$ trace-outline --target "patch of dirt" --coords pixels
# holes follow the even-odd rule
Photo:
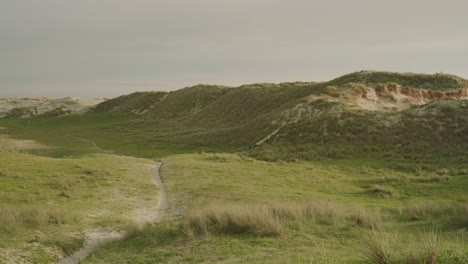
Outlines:
[[[148,207],[148,206],[138,208],[133,211],[131,217],[134,222],[141,227],[145,225],[145,224],[156,223],[160,222],[165,215],[165,213],[168,207],[167,197],[167,193],[165,187],[162,182],[161,176],[159,171],[162,164],[158,162],[155,166],[152,167],[153,175],[153,180],[155,184],[159,187],[159,195],[157,204],[152,205]]]
[[[159,223],[165,215],[168,208],[167,196],[167,192],[160,175],[160,170],[162,163],[158,162],[152,167],[153,175],[153,181],[159,188],[159,196],[158,203],[153,206],[136,208],[131,215],[132,220],[140,226],[150,223]],[[73,254],[60,260],[58,264],[75,264],[79,263],[80,259],[84,259],[100,246],[111,241],[122,239],[125,235],[125,233],[116,230],[108,229],[94,229],[87,232],[86,235],[87,239],[83,248],[77,251]]]
[[[86,233],[87,240],[86,241],[84,247],[77,251],[72,255],[68,257],[62,259],[57,263],[64,264],[75,264],[79,263],[81,259],[83,259],[92,253],[96,249],[100,246],[108,242],[115,240],[122,239],[125,234],[115,230],[107,229],[94,229],[87,232]]]
[[[113,151],[109,150],[103,149],[97,145],[95,141],[88,139],[79,137],[75,137],[78,139],[86,143],[88,143],[92,145],[93,149],[95,149],[102,152],[107,153],[114,153]]]
[[[68,113],[83,112],[100,103],[105,101],[105,99],[84,99],[68,97],[59,99],[47,98],[6,98],[0,99],[0,118],[3,117],[13,115],[16,117],[25,118],[39,115],[55,111],[58,113]]]
[[[363,88],[354,90],[352,97],[355,103],[360,107],[367,110],[374,111],[396,112],[408,109],[414,105],[424,105],[436,100],[448,99],[455,100],[468,100],[468,88],[466,88],[450,91],[416,89],[405,87],[398,85],[383,85],[372,88]]]
[[[46,149],[50,149],[50,147],[37,142],[32,140],[27,140],[15,139],[9,136],[4,134],[0,134],[0,149],[9,150],[27,150]]]

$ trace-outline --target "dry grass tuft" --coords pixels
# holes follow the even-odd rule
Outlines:
[[[409,205],[409,206],[404,212],[411,220],[415,221],[425,219],[445,217],[451,217],[449,218],[460,217],[464,217],[468,220],[467,215],[468,217],[468,203],[458,204],[445,204],[423,203],[414,203]]]
[[[386,233],[378,231],[374,229],[368,232],[365,232],[363,236],[360,250],[363,255],[369,262],[377,264],[391,264],[391,256],[392,254],[389,236]]]
[[[394,190],[386,186],[377,185],[373,185],[372,187],[371,185],[370,192],[373,194],[378,196],[379,197],[395,197],[397,196]]]
[[[191,237],[198,233],[201,233],[205,235],[228,234],[235,234],[244,233],[253,234],[261,236],[279,236],[284,235],[286,231],[279,217],[267,206],[257,206],[253,207],[241,206],[234,205],[236,206],[212,206],[191,214],[188,222],[183,228],[184,233]]]
[[[421,251],[422,254],[421,259],[422,259],[424,263],[431,264],[435,264],[437,260],[437,258],[444,250],[444,246],[442,242],[441,241],[440,234],[441,236],[440,231],[434,229],[430,232],[424,232],[422,236],[423,238],[421,246],[422,246]]]
[[[19,228],[26,227],[37,227],[46,225],[51,224],[61,224],[65,223],[67,219],[67,215],[65,211],[61,209],[48,209],[36,207],[18,208],[10,207],[0,207],[0,228],[6,231],[10,231],[15,230]]]
[[[264,205],[214,205],[189,213],[187,223],[182,226],[182,230],[188,237],[193,238],[198,234],[202,234],[208,236],[220,234],[251,234],[261,236],[282,236],[286,234],[291,223],[307,223],[338,226],[341,225],[349,225],[367,228],[379,228],[382,220],[380,212],[367,210],[363,208],[346,208],[330,202],[317,202],[315,203],[299,203]]]
[[[364,258],[370,263],[381,264],[397,263],[406,264],[417,264],[422,263],[426,264],[445,263],[468,263],[466,247],[460,242],[460,248],[452,248],[447,251],[444,245],[441,232],[434,228],[432,230],[423,232],[418,240],[411,237],[410,241],[404,244],[394,235],[376,230],[372,230],[363,234],[361,241],[359,250]]]
[[[255,160],[251,158],[240,154],[234,153],[210,153],[202,152],[198,154],[203,158],[203,159],[212,161],[223,162],[251,162]]]

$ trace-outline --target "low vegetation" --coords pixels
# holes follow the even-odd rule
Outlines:
[[[466,189],[468,185],[468,100],[438,100],[398,112],[370,111],[358,107],[352,99],[353,91],[362,91],[377,85],[398,85],[410,88],[448,91],[468,87],[466,80],[446,74],[425,75],[378,72],[357,72],[323,83],[252,84],[233,88],[220,86],[200,85],[172,92],[137,93],[106,101],[87,113],[64,116],[45,116],[26,119],[9,118],[0,120],[0,132],[9,135],[0,137],[0,256],[26,251],[24,258],[36,263],[49,263],[65,254],[69,254],[83,245],[86,229],[104,227],[128,231],[124,239],[107,244],[81,262],[86,263],[426,263],[466,263],[468,212]],[[137,227],[132,219],[139,216],[134,204],[146,208],[157,203],[150,165],[155,159],[163,161],[162,174],[169,197],[168,218],[160,224]]]
[[[303,204],[296,203],[288,204],[250,205],[232,205],[214,206],[195,210],[188,214],[187,221],[182,227],[183,232],[188,236],[194,238],[198,233],[207,236],[225,234],[251,234],[261,236],[282,236],[287,234],[289,229],[308,224],[331,225],[337,227],[349,225],[367,228],[379,228],[382,220],[379,212],[371,211],[364,208],[347,208],[328,202],[318,202]]]
[[[33,227],[31,228],[35,228],[45,226],[51,224],[58,225],[67,223],[67,213],[62,209],[55,208],[53,209],[47,209],[40,207],[33,207],[19,208],[11,206],[2,206],[0,209],[0,230],[8,232],[12,232],[19,229]]]
[[[461,239],[459,238],[444,238],[441,232],[435,228],[431,230],[425,230],[418,234],[416,238],[413,237],[411,243],[401,242],[401,238],[396,233],[392,234],[374,230],[369,231],[364,233],[359,248],[358,248],[363,256],[369,263],[382,264],[392,264],[421,263],[434,264],[439,263],[443,264],[448,263],[459,263],[461,264],[468,263],[468,251],[464,246],[463,242],[459,241],[460,244],[451,245],[450,249],[446,245],[445,239]]]
[[[468,86],[468,82],[461,78],[453,75],[441,73],[433,74],[400,73],[388,72],[366,71],[361,71],[342,76],[329,82],[330,85],[343,85],[349,83],[361,83],[367,85],[372,85],[392,83],[396,83],[408,87],[437,90],[449,90],[461,88]]]
[[[416,170],[393,164],[367,160],[365,167],[362,160],[325,160],[310,162],[274,163],[242,158],[238,155],[201,153],[194,155],[177,155],[166,158],[162,171],[169,195],[177,210],[168,222],[133,232],[127,239],[107,245],[96,252],[84,263],[109,263],[117,260],[124,261],[169,263],[185,262],[204,263],[208,262],[229,263],[384,263],[372,260],[366,245],[380,246],[391,263],[421,263],[424,251],[421,247],[425,234],[436,227],[440,243],[446,246],[437,255],[437,263],[462,263],[466,240],[463,229],[467,225],[466,197],[464,189],[456,186],[466,186],[466,177],[455,169],[447,172],[452,179],[448,182],[417,182],[409,181],[389,186],[382,184],[375,186],[375,181],[386,174],[407,177],[418,177]],[[391,191],[393,195],[383,197],[372,192],[372,188]],[[379,243],[387,243],[387,247],[377,243],[367,243],[371,239],[380,239]],[[423,172],[441,170],[433,167],[424,167]],[[391,233],[397,233],[397,239],[392,238]]]
[[[68,158],[53,158],[24,153],[38,151],[42,145],[32,141],[19,141],[20,144],[15,144],[15,139],[7,137],[0,137],[3,146],[9,146],[8,149],[0,149],[0,235],[0,263],[6,262],[5,257],[20,251],[24,261],[35,263],[51,263],[65,254],[69,254],[82,246],[85,238],[84,232],[89,229],[102,227],[126,230],[133,227],[134,210],[140,207],[152,206],[157,203],[157,190],[152,181],[151,166],[153,162],[148,160],[102,154],[97,154]]]

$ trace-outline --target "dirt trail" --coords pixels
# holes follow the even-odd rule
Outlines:
[[[106,150],[101,148],[97,145],[95,141],[89,139],[78,137],[74,137],[84,142],[86,142],[92,144],[93,148],[96,149],[105,153],[112,153],[114,152],[110,150]]]
[[[274,136],[286,125],[284,124],[282,125],[277,129],[271,133],[261,140],[256,143],[255,146],[259,146],[261,145]]]
[[[109,242],[121,239],[125,236],[125,233],[116,230],[104,229],[94,229],[86,232],[87,239],[83,248],[77,251],[72,255],[62,259],[57,263],[62,264],[77,264],[80,260],[85,258],[91,254],[96,249],[102,245]],[[147,223],[147,220],[157,223],[161,221],[165,215],[168,207],[167,196],[167,192],[161,178],[160,171],[162,164],[161,162],[157,162],[153,168],[153,181],[159,188],[159,194],[158,205],[155,212],[150,209],[144,214],[151,217],[145,217],[144,222],[139,219],[135,219],[135,222],[142,224]]]

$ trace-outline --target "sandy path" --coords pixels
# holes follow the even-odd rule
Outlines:
[[[94,229],[86,232],[87,239],[85,243],[84,247],[77,251],[73,254],[60,260],[58,263],[61,264],[77,264],[80,260],[85,258],[90,255],[93,251],[102,245],[109,242],[122,239],[126,234],[115,230],[105,229]],[[151,215],[151,219],[156,223],[160,222],[165,215],[166,211],[168,207],[167,196],[167,192],[161,178],[160,171],[162,164],[161,162],[157,162],[153,168],[153,180],[155,184],[159,187],[159,194],[158,205],[155,212],[150,209],[144,214]],[[140,222],[139,219],[135,219],[136,222]]]
[[[110,150],[106,150],[101,148],[97,145],[95,141],[89,139],[78,137],[74,137],[84,142],[86,142],[92,144],[93,148],[96,149],[105,153],[112,153],[114,152]]]

